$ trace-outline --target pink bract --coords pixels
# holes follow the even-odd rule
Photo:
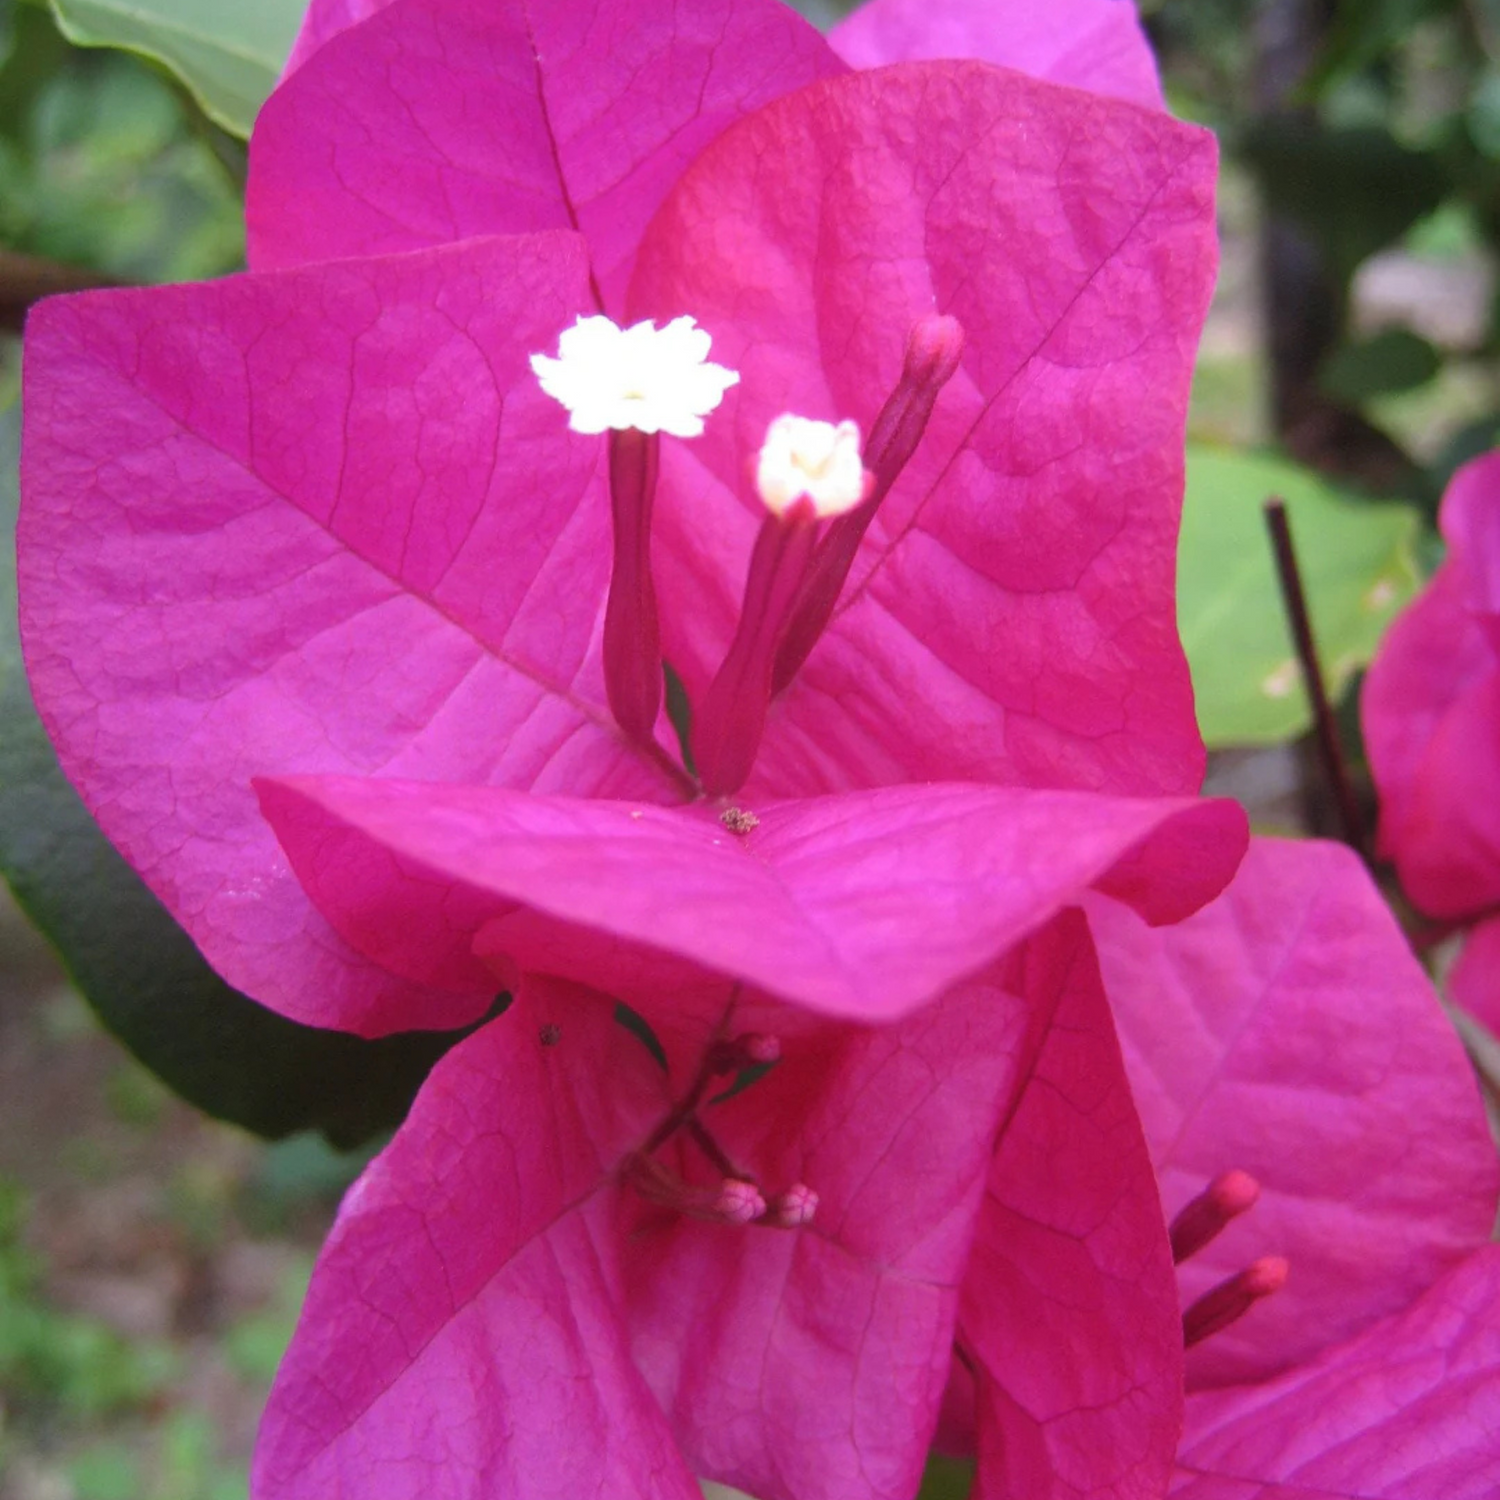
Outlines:
[[[1457,475],[1444,499],[1440,520],[1450,553],[1425,593],[1391,628],[1367,677],[1362,702],[1365,737],[1381,803],[1380,839],[1381,851],[1394,860],[1404,887],[1422,909],[1438,917],[1467,919],[1500,904],[1500,618],[1500,454],[1473,461]]]
[[[344,945],[307,901],[253,803],[251,776],[371,775],[669,803],[689,795],[665,729],[645,754],[624,744],[605,710],[596,642],[609,551],[601,440],[572,436],[525,364],[591,302],[586,241],[562,230],[307,266],[194,287],[97,294],[41,308],[29,341],[21,535],[23,632],[37,701],[68,770],[105,828],[231,982],[292,1017],[366,1032],[451,1024],[476,998],[394,976]],[[794,402],[810,414],[870,416],[894,384],[910,325],[939,305],[966,323],[965,364],[940,399],[925,442],[866,538],[844,608],[770,718],[757,771],[742,795],[754,803],[918,780],[955,779],[1138,794],[1194,791],[1203,756],[1171,608],[1182,408],[1213,261],[1210,142],[1164,117],[976,65],[923,64],[827,81],[742,121],[681,182],[648,234],[632,305],[661,318],[692,304],[744,377],[699,451],[666,439],[655,551],[668,651],[695,692],[727,633],[755,522],[735,487],[772,411]],[[324,46],[284,87],[289,97],[403,18],[430,10],[404,0]],[[860,161],[859,181],[820,168],[847,147]]]
[[[1178,1270],[1185,1301],[1257,1256],[1275,1252],[1291,1264],[1287,1286],[1189,1354],[1186,1426],[1171,1494],[1185,1500],[1298,1500],[1309,1494],[1356,1500],[1475,1500],[1494,1491],[1500,1416],[1500,1264],[1490,1240],[1500,1175],[1471,1067],[1378,892],[1353,854],[1341,846],[1258,840],[1225,896],[1167,935],[1149,933],[1119,908],[1092,910],[1130,1071],[1170,1212],[1226,1167],[1248,1170],[1262,1185],[1258,1202]]]
[[[1500,1488],[1500,1247],[1486,1246],[1444,1277],[1414,1305],[1310,1363],[1262,1385],[1189,1397],[1186,1436],[1171,1494],[1177,1500],[1475,1500],[1489,1500]]]
[[[1398,1312],[1488,1238],[1495,1218],[1500,1172],[1471,1066],[1429,983],[1356,855],[1341,845],[1256,839],[1231,885],[1214,904],[1173,928],[1152,931],[1116,903],[1094,902],[1089,911],[1132,1082],[1169,1214],[1174,1214],[1224,1170],[1245,1170],[1262,1185],[1258,1203],[1179,1269],[1186,1302],[1264,1254],[1284,1255],[1292,1269],[1286,1288],[1188,1355],[1190,1387],[1257,1381],[1307,1360],[1387,1314]]]
[[[868,0],[831,32],[830,41],[837,53],[855,67],[866,68],[907,60],[971,58],[1013,67],[1037,77],[1159,108],[1163,104],[1155,61],[1132,0],[949,0],[942,5],[926,0]]]
[[[699,971],[684,981],[699,996],[662,1035],[671,1071],[663,1073],[599,995],[559,981],[525,981],[511,1010],[439,1064],[401,1135],[349,1196],[314,1279],[306,1314],[274,1392],[256,1468],[258,1493],[284,1500],[343,1492],[378,1500],[524,1493],[691,1496],[693,1473],[733,1484],[766,1500],[910,1495],[919,1476],[946,1373],[971,1227],[979,1208],[1030,1228],[1007,1252],[1023,1280],[1011,1302],[965,1313],[987,1360],[1037,1416],[985,1470],[996,1493],[1052,1493],[1034,1487],[1055,1457],[1074,1479],[1112,1464],[1159,1491],[1168,1471],[1182,1401],[1169,1260],[1145,1154],[1085,933],[1075,914],[907,1020],[876,1030],[809,1021]],[[804,1181],[820,1198],[813,1222],[796,1231],[702,1223],[654,1210],[637,1189],[633,1153],[678,1096],[725,1011],[760,1034],[790,1024],[796,1039],[771,1074],[701,1114],[726,1151],[771,1188]],[[1034,1305],[1023,1282],[1039,1248],[1055,1258],[1062,1307],[1082,1309],[1025,1349],[995,1342]],[[704,1174],[691,1143],[674,1141],[662,1153],[686,1179]],[[1002,1178],[990,1176],[990,1150],[1003,1121]]]
[[[1244,815],[1230,803],[1108,798],[963,785],[912,786],[760,806],[755,830],[731,834],[711,810],[547,797],[501,789],[360,778],[303,778],[260,784],[263,811],[310,897],[340,936],[386,970],[469,999],[458,1021],[481,1015],[497,984],[514,970],[558,974],[652,1010],[679,985],[684,965],[705,967],[815,1012],[867,1022],[898,1019],[991,962],[1094,885],[1136,905],[1153,921],[1175,921],[1223,888],[1244,850]]]
[[[260,271],[324,259],[418,249],[478,234],[572,228],[589,237],[593,282],[617,313],[641,232],[682,169],[727,125],[784,92],[847,71],[815,30],[779,0],[695,0],[691,6],[626,0],[396,0],[387,6],[321,9],[308,23],[325,44],[308,53],[260,112],[253,138],[246,208],[250,265]],[[348,27],[348,17],[367,12],[364,23]]]

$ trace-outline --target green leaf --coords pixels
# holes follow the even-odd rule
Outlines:
[[[209,116],[227,130],[242,137],[248,136],[256,114],[276,83],[305,9],[304,0],[51,0],[58,24],[69,40],[78,45],[126,48],[157,60],[179,75]]]
[[[1411,227],[1437,209],[1453,187],[1438,154],[1403,146],[1388,130],[1371,127],[1330,130],[1299,116],[1258,121],[1246,134],[1241,146],[1271,213],[1294,220],[1315,240],[1340,280],[1345,282],[1364,259],[1396,241]]]
[[[617,1002],[613,1019],[637,1037],[663,1071],[669,1071],[669,1062],[662,1044],[647,1019],[623,1002]]]
[[[1335,697],[1372,654],[1390,618],[1415,595],[1419,580],[1413,554],[1420,523],[1414,510],[1347,498],[1304,469],[1275,457],[1190,447],[1178,570],[1178,622],[1191,667],[1202,733],[1210,748],[1281,741],[1301,733],[1312,722],[1283,609],[1262,512],[1263,501],[1275,494],[1285,499],[1324,674]]]
[[[0,414],[0,622],[0,868],[22,908],[57,948],[74,981],[108,1028],[170,1087],[204,1111],[272,1139],[316,1127],[339,1147],[351,1147],[400,1123],[418,1088],[439,1057],[467,1032],[403,1034],[373,1041],[297,1025],[269,1011],[227,986],[99,830],[63,775],[31,702],[21,663],[15,620],[14,568],[9,549],[16,511],[17,410]]]
[[[1389,328],[1366,340],[1341,346],[1324,362],[1318,381],[1324,393],[1348,406],[1358,406],[1376,396],[1408,391],[1426,384],[1440,371],[1442,359],[1433,344],[1407,329]]]

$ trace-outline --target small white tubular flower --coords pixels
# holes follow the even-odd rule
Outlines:
[[[758,459],[756,482],[761,499],[774,514],[783,515],[802,497],[808,497],[817,515],[826,518],[843,514],[858,505],[866,493],[866,478],[861,458],[859,429],[851,419],[836,424],[784,414],[772,421]]]
[[[544,391],[569,410],[569,426],[579,433],[596,434],[609,430],[635,429],[645,433],[665,432],[680,438],[697,437],[704,431],[703,419],[719,405],[726,390],[740,380],[737,372],[707,361],[711,338],[690,316],[678,317],[659,330],[648,320],[623,329],[604,316],[580,316],[574,326],[562,332],[557,358],[534,353],[530,363]]]

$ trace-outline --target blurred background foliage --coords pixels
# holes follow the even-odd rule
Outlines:
[[[1342,728],[1359,767],[1351,691],[1384,626],[1438,559],[1435,504],[1453,468],[1500,436],[1500,0],[1142,0],[1173,110],[1212,127],[1223,146],[1223,275],[1195,380],[1181,566],[1181,621],[1214,760],[1211,788],[1244,796],[1262,828],[1327,831],[1326,798],[1306,771],[1307,710],[1260,528],[1260,504],[1270,490],[1287,496],[1329,680],[1343,696]],[[0,1500],[227,1500],[242,1495],[252,1426],[336,1197],[366,1156],[332,1149],[380,1140],[448,1039],[401,1040],[377,1054],[282,1023],[227,990],[98,836],[54,765],[20,678],[8,551],[0,553],[0,868],[63,960],[9,907],[0,921]],[[28,304],[53,290],[215,277],[243,266],[244,137],[296,28],[299,0],[0,0],[0,511],[14,510],[20,327]],[[156,1078],[212,1114],[279,1141],[271,1146],[186,1108]],[[801,8],[822,25],[852,7],[834,0],[806,0]],[[962,1481],[935,1472],[935,1495]]]

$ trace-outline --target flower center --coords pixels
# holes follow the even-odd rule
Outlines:
[[[901,379],[877,416],[862,455],[858,425],[848,420],[832,423],[785,412],[771,422],[756,461],[754,485],[767,513],[750,559],[741,616],[729,649],[694,717],[691,760],[707,797],[724,797],[746,783],[757,757],[771,701],[790,683],[827,626],[872,516],[918,447],[941,389],[958,369],[964,342],[962,328],[952,317],[933,315],[919,320],[908,336]],[[570,427],[583,434],[610,433],[609,466],[614,555],[603,633],[603,668],[610,710],[625,737],[659,758],[655,728],[663,697],[658,610],[651,567],[650,531],[661,435],[696,438],[739,374],[707,360],[711,340],[691,316],[678,317],[659,329],[645,321],[623,329],[604,316],[581,317],[560,336],[557,358],[535,353],[530,362],[543,389],[568,409]]]
[[[747,1033],[714,1042],[708,1047],[692,1086],[623,1165],[620,1176],[645,1200],[690,1217],[731,1225],[758,1223],[765,1227],[796,1229],[811,1223],[818,1205],[818,1193],[800,1181],[769,1196],[754,1174],[735,1164],[701,1118],[699,1113],[713,1078],[738,1074],[732,1092],[768,1071],[780,1058],[780,1039],[763,1033]],[[706,1181],[691,1180],[687,1166],[678,1171],[655,1154],[673,1140],[683,1141],[684,1163],[694,1154],[707,1172]]]

